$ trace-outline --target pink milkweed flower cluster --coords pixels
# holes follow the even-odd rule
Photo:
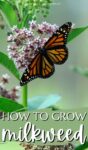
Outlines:
[[[12,33],[10,34],[9,35],[7,40],[9,43],[7,51],[8,50],[9,57],[13,60],[15,64],[18,69],[23,70],[30,64],[32,60],[38,52],[38,48],[41,47],[41,48],[43,47],[45,43],[51,35],[55,32],[58,27],[58,26],[54,24],[55,25],[52,25],[46,22],[42,22],[41,24],[37,24],[36,21],[33,21],[29,22],[29,28],[26,28],[18,29],[17,26],[14,26],[12,29]]]
[[[19,97],[18,92],[19,94],[20,88],[19,86],[14,87],[10,90],[7,90],[6,85],[7,84],[9,83],[10,76],[8,74],[4,74],[4,76],[3,74],[1,78],[0,76],[0,95],[3,97],[8,98],[14,100],[18,99]]]

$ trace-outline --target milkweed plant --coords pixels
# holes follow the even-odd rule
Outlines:
[[[20,109],[24,107],[28,107],[29,105],[29,109],[35,109],[48,107],[56,102],[60,99],[60,96],[56,95],[51,95],[40,97],[42,96],[37,96],[31,99],[30,104],[28,104],[28,95],[27,91],[28,89],[27,85],[23,87],[22,86],[22,90],[20,90],[16,87],[19,87],[20,78],[23,71],[24,71],[28,64],[30,64],[32,60],[35,56],[38,51],[38,46],[42,47],[46,41],[50,36],[55,31],[57,27],[56,25],[52,25],[46,22],[42,22],[41,24],[36,23],[35,19],[36,19],[38,13],[42,13],[43,17],[46,17],[48,14],[51,1],[49,0],[41,1],[43,0],[38,0],[32,1],[34,0],[25,1],[27,0],[21,1],[22,0],[17,1],[13,0],[14,1],[5,0],[7,1],[1,0],[0,3],[0,12],[2,15],[7,25],[9,30],[7,40],[8,44],[7,51],[7,55],[3,54],[5,53],[0,52],[0,63],[10,71],[19,81],[17,86],[12,88],[8,91],[6,85],[10,83],[7,74],[3,75],[2,76],[0,82],[0,94],[1,96],[0,101],[2,105],[6,105],[8,102],[8,110],[2,106],[0,104],[1,108],[0,109],[3,111],[13,111],[10,106],[9,103],[11,104],[11,100],[15,100],[13,104],[11,105],[14,105],[14,110]],[[15,103],[17,99],[21,99],[22,98],[22,105]],[[36,99],[38,105],[34,107],[35,99]],[[7,82],[5,84],[2,79],[3,77],[5,78]],[[50,103],[46,101],[47,99],[48,98],[52,99]],[[37,100],[41,98],[41,101]],[[42,98],[44,101],[44,106],[43,103]],[[17,93],[19,93],[19,97],[18,95]],[[2,100],[5,99],[5,101]],[[9,12],[10,9],[10,14]],[[21,95],[22,92],[22,96]]]
[[[16,67],[19,71],[21,74],[24,71],[31,62],[35,56],[38,52],[38,47],[40,47],[42,48],[45,43],[48,39],[55,31],[59,27],[54,24],[55,25],[52,25],[46,22],[42,22],[41,24],[37,24],[35,20],[34,22],[33,20],[29,22],[29,26],[27,30],[27,28],[19,29],[15,26],[12,28],[11,33],[12,34],[8,35],[8,39],[7,40],[9,44],[8,45],[7,52],[8,50],[8,57],[13,60],[14,63]],[[22,103],[26,108],[28,99],[27,96],[27,84],[23,89],[23,103]],[[53,98],[51,102],[55,103],[56,102],[59,100],[59,96],[54,95],[54,96],[52,95]],[[45,100],[43,101],[46,101],[46,99],[44,96]],[[45,107],[49,106],[47,102],[47,106]],[[42,99],[41,97],[41,100],[43,103]],[[28,104],[31,105],[31,104],[32,103]],[[37,101],[37,96],[36,99]],[[38,99],[40,98],[39,96]],[[25,91],[24,89],[25,87]]]

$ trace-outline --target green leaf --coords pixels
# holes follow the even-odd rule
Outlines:
[[[9,57],[3,53],[1,51],[0,54],[0,64],[1,64],[5,67],[18,79],[20,79],[20,76],[18,71],[15,66],[15,65],[11,59],[9,59]]]
[[[25,108],[20,104],[18,103],[13,100],[2,97],[0,99],[0,111],[5,112],[11,112],[23,110]]]
[[[71,33],[69,34],[68,41],[69,43],[71,41],[78,36],[87,29],[88,29],[88,26],[84,27],[73,29]]]
[[[88,141],[87,141],[82,145],[80,145],[75,148],[75,150],[84,150],[88,148]]]
[[[17,25],[18,23],[18,19],[15,11],[10,3],[6,1],[0,1],[0,9],[4,16],[5,20],[6,21],[7,21],[10,26]]]
[[[70,67],[71,70],[75,72],[80,74],[81,75],[86,76],[84,77],[88,77],[88,68],[84,68],[86,69],[78,67],[77,67],[71,66],[73,67]]]

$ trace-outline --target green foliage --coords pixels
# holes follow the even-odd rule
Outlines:
[[[3,2],[5,1],[0,1],[0,9],[6,22],[7,22],[10,27],[19,23],[18,22],[17,16],[14,10],[10,4],[11,3],[5,2],[7,1]]]
[[[19,13],[21,16],[22,19],[24,15],[25,16],[27,13],[30,14],[33,18],[34,19],[35,18],[36,20],[37,13],[41,12],[43,16],[46,14],[47,14],[47,10],[49,9],[50,5],[50,3],[53,1],[49,0],[13,0],[14,2],[14,3],[19,11]]]
[[[27,28],[27,25],[26,25],[29,20],[29,15],[26,15],[23,19],[19,25],[19,28],[23,28],[24,26],[25,24]],[[31,18],[30,20],[32,20]]]
[[[78,67],[71,67],[71,70],[75,72],[80,74],[81,75],[86,76],[84,77],[88,77],[88,68],[86,69],[85,69]]]
[[[80,34],[88,28],[88,27],[84,27],[82,28],[74,29],[70,35],[68,41],[68,42],[74,39],[77,35],[78,34],[79,35]],[[86,77],[88,77],[88,68],[84,69],[79,67],[73,67],[75,66],[71,67],[71,70],[77,73]]]
[[[6,22],[7,21],[10,27],[11,26],[16,25],[20,28],[24,26],[27,27],[28,25],[28,21],[33,19],[34,21],[36,18],[38,13],[42,14],[45,17],[47,17],[48,14],[51,1],[52,0],[43,0],[45,1],[41,0],[1,0],[0,3],[0,8],[4,16]]]
[[[83,32],[87,29],[88,29],[88,26],[87,26],[85,27],[84,27],[73,29],[68,38],[68,42],[70,42],[71,41]]]
[[[7,112],[11,112],[23,110],[24,108],[22,105],[10,99],[8,99],[3,97],[1,98],[0,99],[0,111]]]
[[[1,52],[0,53],[0,64],[1,64],[5,67],[18,79],[20,79],[20,76],[18,71],[15,66],[15,65],[12,60],[8,58],[8,56]]]
[[[1,12],[0,13],[0,28],[3,29],[4,29],[5,25],[3,19]]]
[[[88,142],[86,142],[82,145],[80,145],[75,148],[75,150],[87,150],[88,146]]]

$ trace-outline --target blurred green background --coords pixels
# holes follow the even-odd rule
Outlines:
[[[58,104],[60,108],[66,109],[71,108],[75,108],[88,107],[88,83],[87,78],[86,78],[75,73],[70,70],[70,66],[80,66],[84,68],[88,68],[88,32],[87,30],[84,32],[74,40],[70,43],[67,46],[69,50],[69,55],[68,59],[66,63],[60,66],[61,65],[56,65],[55,68],[56,70],[53,76],[48,79],[44,80],[40,79],[37,79],[29,83],[29,88],[28,92],[29,94],[29,98],[33,97],[34,96],[40,96],[52,94],[57,94],[61,96],[61,100]],[[57,0],[53,0],[53,4],[51,4],[50,12],[47,18],[44,18],[39,15],[37,16],[37,20],[40,24],[43,20],[49,22],[53,24],[61,25],[66,22],[70,21],[74,23],[75,24],[75,28],[79,27],[86,26],[88,25],[88,0],[82,1],[84,0]],[[0,30],[0,51],[2,51],[7,54],[6,47],[7,49],[7,43],[6,41],[8,28],[6,26],[4,30]],[[11,78],[11,80],[10,84],[8,88],[19,84],[17,80],[6,69],[0,65],[0,76],[6,73],[10,74]]]
[[[10,150],[12,150],[13,147],[13,150],[23,150],[25,149],[21,146],[20,145],[18,142],[7,142],[5,143],[0,143],[0,149],[5,150],[8,148]]]

